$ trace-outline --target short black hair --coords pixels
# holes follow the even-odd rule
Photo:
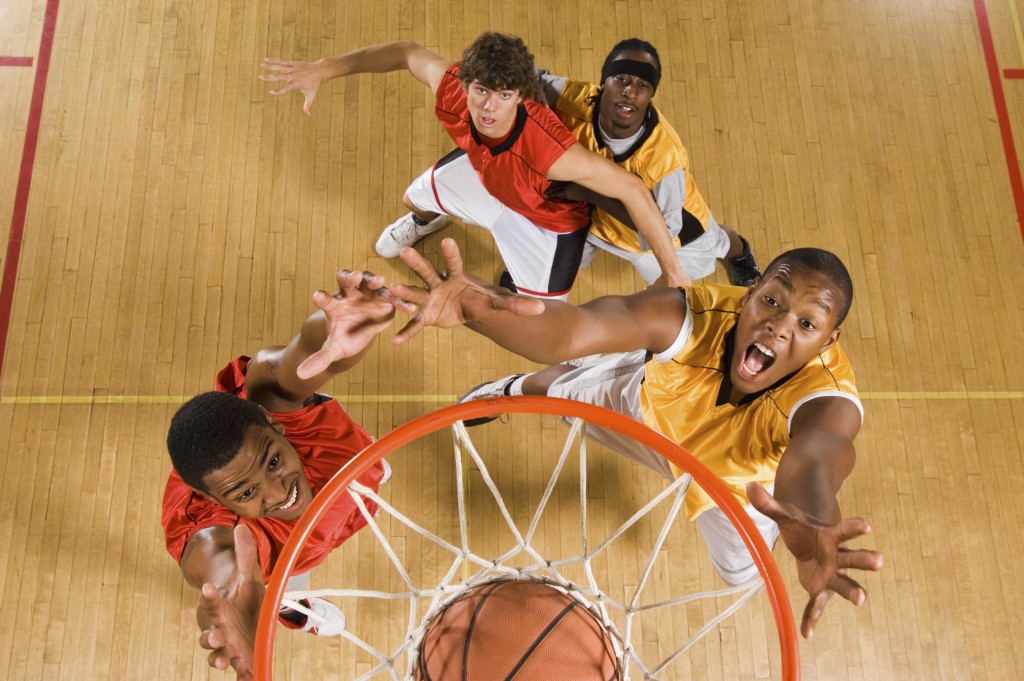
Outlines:
[[[167,437],[167,445],[173,467],[189,486],[202,493],[209,493],[204,479],[210,472],[221,469],[233,460],[243,444],[246,432],[252,426],[270,425],[265,412],[255,403],[232,394],[221,392],[207,392],[196,396],[184,404],[172,418]]]
[[[618,42],[607,55],[602,67],[602,71],[623,52],[634,50],[640,51],[652,57],[655,61],[658,74],[661,75],[662,67],[660,57],[656,49],[650,42],[637,38],[628,38]]]
[[[464,51],[459,66],[459,79],[467,88],[474,80],[492,91],[515,90],[523,97],[529,99],[537,99],[537,75],[533,56],[522,39],[516,36],[494,32],[486,32],[477,37]]]
[[[765,270],[762,279],[766,278],[770,273],[783,265],[791,265],[808,269],[820,273],[828,279],[834,287],[834,292],[840,295],[843,301],[834,327],[838,327],[845,320],[853,302],[853,286],[851,277],[846,267],[838,256],[826,250],[808,247],[789,250],[781,254],[771,261]]]

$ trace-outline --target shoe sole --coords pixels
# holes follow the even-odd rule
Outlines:
[[[495,415],[462,420],[462,423],[467,427],[474,427],[488,423],[498,419],[501,415]],[[485,382],[475,386],[461,396],[456,402],[460,404],[476,400],[466,400],[467,396],[484,385],[485,385],[489,382]],[[482,399],[489,399],[487,398],[479,398]]]

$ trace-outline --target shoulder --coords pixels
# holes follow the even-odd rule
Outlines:
[[[673,127],[658,114],[656,125],[640,146],[630,157],[631,162],[643,170],[655,183],[677,171],[688,171],[688,155]]]
[[[555,107],[559,111],[580,119],[590,120],[593,108],[589,102],[599,91],[599,85],[566,78]]]
[[[701,315],[716,312],[729,316],[738,317],[742,305],[742,301],[747,289],[743,287],[713,284],[699,284],[685,288],[688,304],[693,313]]]
[[[459,65],[456,61],[447,69],[442,76],[435,93],[436,105],[438,112],[454,113],[460,110],[465,106],[466,98],[466,93],[458,76],[459,72]]]
[[[771,399],[786,416],[792,430],[798,422],[798,418],[804,418],[811,414],[840,412],[847,412],[856,416],[857,426],[862,422],[864,411],[858,393],[852,363],[838,342],[825,352],[815,356],[782,386],[771,392]]]
[[[548,135],[559,140],[570,139],[575,142],[575,138],[555,112],[541,103],[531,99],[525,99],[523,105],[528,117],[528,122],[533,125],[536,129],[541,130]],[[527,130],[531,129],[528,125]]]

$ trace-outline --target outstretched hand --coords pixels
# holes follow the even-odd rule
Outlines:
[[[385,285],[384,277],[367,271],[357,272],[342,270],[335,275],[340,290],[333,296],[320,289],[313,294],[313,303],[325,313],[327,337],[320,349],[305,359],[296,370],[300,379],[306,380],[324,371],[334,362],[354,356],[366,349],[373,340],[391,321],[396,309],[411,313],[415,311],[415,307],[392,294]]]
[[[323,60],[313,62],[284,60],[275,58],[264,58],[261,67],[269,72],[258,76],[260,81],[269,82],[284,82],[283,86],[270,90],[270,94],[277,96],[292,91],[300,91],[304,96],[303,110],[307,116],[311,116],[311,108],[321,85],[335,75],[331,71],[329,64]]]
[[[785,545],[796,559],[799,581],[809,594],[809,600],[804,610],[801,625],[801,634],[806,638],[811,638],[815,627],[832,595],[837,593],[855,605],[861,605],[868,597],[864,588],[847,574],[848,569],[877,571],[882,568],[883,558],[879,552],[866,549],[848,549],[845,545],[848,541],[871,532],[871,525],[863,518],[847,518],[834,525],[825,525],[810,517],[794,505],[777,501],[758,483],[749,483],[746,488],[748,499],[756,509],[776,522]]]
[[[220,589],[210,582],[203,585],[197,611],[197,619],[201,632],[199,640],[201,647],[211,651],[207,659],[210,666],[223,671],[233,666],[239,681],[248,681],[253,678],[254,648],[258,618],[265,590],[259,568],[255,543],[248,528],[240,524],[234,528],[234,544],[235,568],[226,585]]]
[[[441,245],[446,267],[445,272],[438,272],[430,262],[414,249],[407,247],[401,251],[400,257],[424,282],[423,288],[395,284],[391,286],[392,294],[419,307],[419,311],[392,340],[395,345],[404,343],[427,327],[449,328],[469,322],[484,321],[503,311],[520,316],[533,316],[544,313],[544,301],[514,294],[503,288],[492,286],[481,280],[465,273],[458,246],[452,238],[445,238]]]

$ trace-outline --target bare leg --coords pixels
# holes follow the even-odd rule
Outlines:
[[[403,195],[403,203],[414,215],[420,221],[425,224],[430,222],[440,215],[434,212],[424,210],[419,208],[411,202],[407,194]]]
[[[547,395],[548,388],[557,378],[577,368],[567,364],[560,364],[551,366],[545,369],[527,376],[522,385],[523,394],[528,395],[535,395],[542,396]]]
[[[743,254],[744,248],[743,243],[739,235],[735,230],[728,226],[720,223],[719,225],[728,236],[730,245],[727,253],[724,259],[729,259],[737,257]]]

